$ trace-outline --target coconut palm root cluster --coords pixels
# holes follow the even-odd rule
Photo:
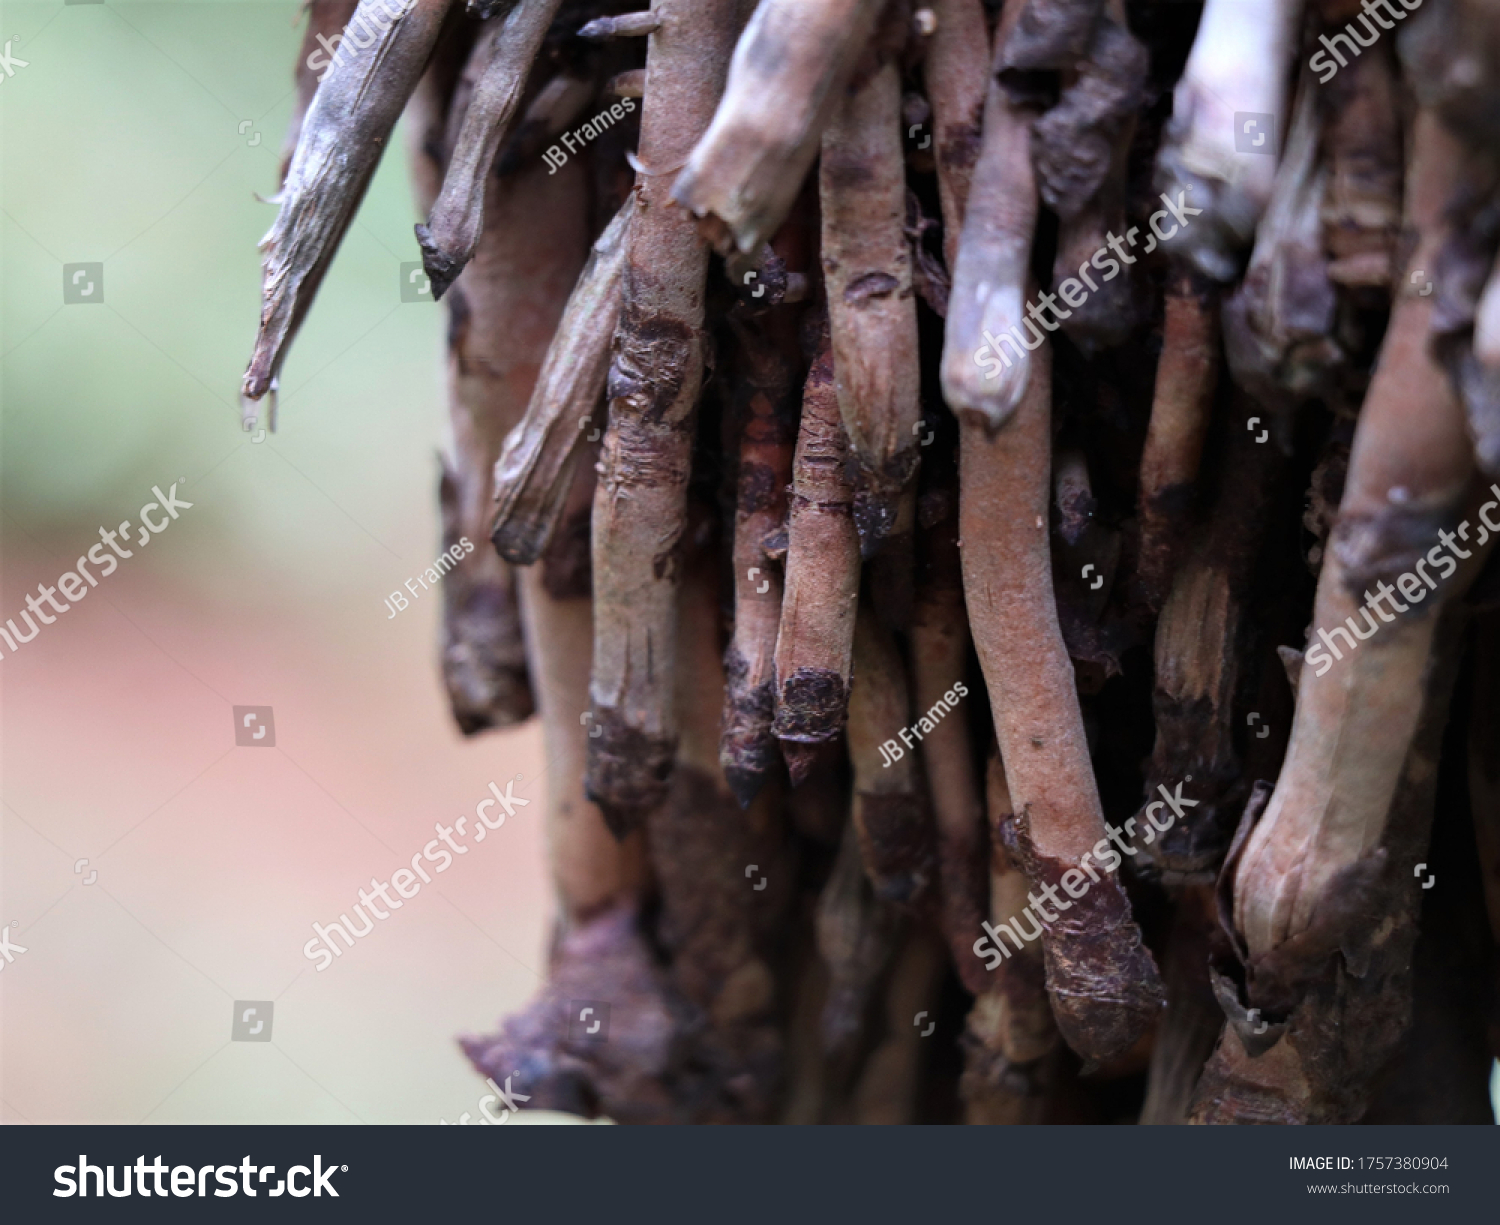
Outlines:
[[[243,394],[257,412],[403,113],[426,274],[447,307],[451,437],[440,488],[444,541],[487,540],[446,578],[441,668],[457,724],[468,735],[541,716],[550,766],[547,836],[558,908],[547,983],[527,1008],[462,1045],[481,1074],[516,1078],[536,1106],[631,1122],[1490,1122],[1487,1078],[1500,1044],[1500,576],[1490,563],[1500,506],[1500,2],[1489,0],[667,0],[362,0],[311,0],[277,218],[264,241],[264,308]],[[320,81],[307,62],[342,36]]]

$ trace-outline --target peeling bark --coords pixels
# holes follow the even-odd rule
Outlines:
[[[284,183],[299,139],[305,117],[319,84],[316,72],[309,62],[320,49],[319,35],[331,40],[345,29],[357,7],[358,0],[310,0],[306,5],[308,23],[294,69],[297,97],[293,113],[283,145],[278,183]]]
[[[445,545],[461,545],[444,587],[445,677],[464,731],[541,713],[549,774],[545,829],[557,912],[546,981],[527,1007],[464,1049],[485,1075],[519,1079],[532,1104],[627,1122],[1127,1122],[1145,1086],[1141,1123],[1489,1121],[1489,1059],[1500,1046],[1500,841],[1492,705],[1500,455],[1500,0],[1432,0],[1379,33],[1353,0],[1208,0],[1201,10],[1121,0],[659,0],[645,13],[594,0],[422,0],[362,49],[350,44],[317,92],[308,54],[379,0],[313,0],[245,410],[268,391],[403,105],[425,253],[448,307],[453,429],[441,493]],[[602,91],[645,104],[565,159],[538,156]],[[1370,31],[1332,73],[1303,61],[1352,20]],[[942,950],[973,997],[953,1051],[958,1004]],[[982,810],[973,736],[993,744]]]
[[[1253,779],[1245,776],[1235,737],[1245,718],[1248,660],[1254,637],[1250,603],[1257,564],[1273,510],[1284,490],[1285,461],[1278,448],[1246,428],[1254,406],[1243,392],[1235,392],[1227,426],[1228,440],[1219,480],[1220,492],[1211,518],[1179,572],[1156,627],[1153,707],[1158,735],[1146,770],[1145,801],[1156,801],[1163,786],[1170,792],[1180,785],[1198,803],[1141,853],[1160,868],[1177,873],[1210,872],[1224,856]],[[1137,822],[1145,829],[1146,811],[1137,812]]]
[[[1197,1088],[1190,1121],[1201,1123],[1339,1124],[1359,1121],[1369,1106],[1379,1074],[1392,1057],[1411,1022],[1413,955],[1422,890],[1413,869],[1426,852],[1433,813],[1441,745],[1457,662],[1456,638],[1461,618],[1444,614],[1447,631],[1431,666],[1424,670],[1418,725],[1402,761],[1376,845],[1329,880],[1310,923],[1290,939],[1263,952],[1242,942],[1237,918],[1231,933],[1244,966],[1220,967],[1246,979],[1242,994],[1231,977],[1215,972],[1215,990],[1230,1020]],[[1232,878],[1238,896],[1248,860],[1239,858],[1239,844],[1230,853],[1221,882],[1221,922],[1231,922],[1226,887]],[[1263,794],[1249,806],[1238,842],[1248,855],[1271,813],[1259,817]]]
[[[1409,699],[1427,665],[1438,606],[1451,597],[1452,582],[1387,626],[1345,660],[1331,661],[1323,676],[1304,666],[1291,745],[1275,794],[1247,849],[1236,880],[1236,924],[1253,956],[1263,955],[1305,929],[1334,879],[1375,850],[1419,712]],[[1336,626],[1360,611],[1365,590],[1412,567],[1459,517],[1474,468],[1461,411],[1425,346],[1431,301],[1417,295],[1398,302],[1359,424],[1337,526],[1319,581],[1312,630]],[[1458,148],[1429,114],[1418,119],[1407,217],[1420,235],[1412,265],[1422,267],[1442,241],[1440,214],[1459,162]]]
[[[1401,596],[1413,601],[1385,624],[1364,612],[1375,627],[1348,659],[1332,660],[1324,640],[1311,647],[1301,672],[1296,717],[1284,767],[1263,815],[1251,830],[1255,805],[1247,813],[1242,855],[1231,853],[1232,925],[1246,975],[1248,1002],[1279,1023],[1273,1048],[1253,1062],[1240,1037],[1228,1033],[1205,1080],[1197,1116],[1206,1120],[1276,1118],[1301,1121],[1348,1121],[1362,1114],[1376,1073],[1408,1024],[1417,885],[1410,870],[1426,846],[1455,652],[1437,632],[1440,616],[1486,552],[1478,548],[1439,587]],[[1466,511],[1474,464],[1461,409],[1426,349],[1431,301],[1414,295],[1397,303],[1357,430],[1339,517],[1319,581],[1312,626],[1324,630],[1359,612],[1363,592],[1415,566]],[[1429,111],[1416,119],[1406,215],[1418,238],[1411,265],[1423,268],[1444,240],[1444,207],[1462,163],[1458,146]]]
[[[1061,1043],[1046,988],[1044,961],[1037,943],[1029,943],[986,971],[987,987],[977,997],[967,1019],[964,1039],[965,1069],[960,1087],[970,1123],[1038,1123],[1055,1070],[1054,1055]],[[986,792],[990,828],[989,883],[989,919],[995,925],[1012,924],[1028,905],[1026,878],[1006,848],[1003,833],[1014,822],[1014,809],[999,752],[992,749],[987,767]]]
[[[781,853],[780,788],[768,787],[744,814],[718,765],[716,722],[723,699],[724,675],[720,664],[716,585],[700,557],[681,591],[681,660],[676,697],[683,731],[680,761],[665,802],[648,816],[646,831],[662,902],[657,935],[670,957],[672,982],[697,1011],[684,1030],[696,1064],[707,1070],[701,1100],[692,1105],[695,1122],[760,1122],[769,1118],[780,1073],[782,1041],[775,1014],[776,984],[762,945],[766,934],[774,932],[793,895],[793,864]],[[766,888],[757,891],[748,877],[752,863],[765,876]]]

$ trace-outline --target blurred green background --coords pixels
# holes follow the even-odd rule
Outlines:
[[[39,583],[54,583],[97,538],[174,482],[193,507],[32,641],[0,659],[0,917],[26,951],[0,975],[0,1118],[9,1121],[456,1121],[486,1091],[451,1040],[520,1005],[539,985],[550,904],[541,845],[542,761],[536,725],[465,742],[454,731],[436,668],[439,595],[429,593],[392,621],[383,600],[437,555],[436,456],[445,430],[440,306],[400,301],[399,264],[418,258],[402,144],[385,160],[282,373],[279,432],[258,443],[239,428],[238,387],[259,316],[259,240],[271,223],[278,162],[291,107],[302,20],[296,2],[0,3],[0,38],[17,66],[0,83],[0,615],[14,618]],[[470,811],[490,780],[519,775],[531,806],[322,974],[300,952],[314,922],[330,922],[433,837],[432,825]],[[231,1014],[237,1001],[276,1001],[271,1043],[231,1042]],[[234,704],[274,707],[274,749],[235,747]],[[64,304],[65,265],[103,264],[99,297]]]

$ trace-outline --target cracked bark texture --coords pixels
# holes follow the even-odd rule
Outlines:
[[[1429,0],[1378,33],[1356,0],[1209,0],[1201,7],[1099,0],[664,0],[632,13],[618,0],[425,0],[340,58],[319,88],[307,56],[379,0],[312,0],[243,412],[268,393],[403,107],[424,254],[448,309],[451,427],[440,499],[445,544],[473,544],[444,583],[444,675],[463,731],[540,715],[547,759],[546,850],[557,906],[545,977],[527,1006],[463,1048],[484,1075],[519,1079],[532,1105],[625,1122],[1282,1122],[1488,1121],[1487,1068],[1500,1043],[1500,829],[1493,706],[1500,452],[1500,30],[1496,0]],[[540,154],[602,96],[644,101],[549,172]],[[1373,37],[1326,82],[1306,56],[1357,19]],[[1133,242],[1165,190],[1180,232]],[[577,1021],[580,1000],[611,1008],[604,1041]],[[1162,793],[1191,802],[1159,825]],[[1113,239],[1123,272],[1092,261]]]
[[[702,380],[704,289],[708,252],[690,217],[670,201],[670,178],[707,125],[720,92],[737,28],[737,4],[730,0],[655,0],[651,8],[661,25],[649,38],[636,189],[636,213],[627,236],[624,296],[608,380],[609,424],[604,440],[593,519],[593,568],[596,609],[591,711],[603,734],[590,742],[586,786],[618,833],[634,828],[664,798],[676,751],[677,728],[672,699],[675,684],[676,598],[696,404]]]
[[[847,474],[848,446],[834,388],[832,351],[825,329],[805,384],[798,439],[794,457],[783,599],[775,653],[776,707],[772,730],[787,751],[794,784],[800,782],[812,765],[805,748],[838,737],[846,720],[860,574],[859,545],[853,518],[853,494]]]
[[[727,675],[719,758],[731,786],[742,805],[748,805],[777,761],[778,745],[772,730],[776,701],[775,653],[783,595],[782,573],[767,552],[767,541],[786,530],[787,505],[797,427],[800,356],[796,340],[793,307],[772,307],[765,319],[745,319],[736,325],[739,391],[734,400],[740,431],[733,539],[734,603],[733,633],[723,661]]]
[[[836,108],[824,135],[820,167],[820,198],[822,218],[822,268],[826,285],[836,390],[840,412],[860,474],[854,514],[866,557],[895,529],[899,495],[915,474],[918,451],[915,429],[920,418],[916,309],[912,288],[911,253],[904,231],[906,207],[904,163],[901,152],[900,85],[897,65],[889,62]]]
[[[1305,660],[1301,670],[1296,717],[1284,767],[1259,821],[1252,803],[1223,877],[1232,894],[1232,931],[1245,968],[1248,1002],[1281,1024],[1248,1046],[1231,1025],[1204,1082],[1196,1115],[1205,1120],[1351,1121],[1363,1113],[1376,1074],[1409,1022],[1410,952],[1416,934],[1412,868],[1426,844],[1455,658],[1452,631],[1439,635],[1440,611],[1462,589],[1486,551],[1476,547],[1449,583],[1409,595],[1400,617],[1384,615],[1347,659]],[[1433,304],[1418,294],[1397,302],[1355,436],[1346,487],[1320,577],[1312,624],[1314,631],[1354,620],[1369,589],[1413,567],[1467,509],[1474,462],[1461,408],[1426,346]],[[1406,209],[1417,238],[1411,266],[1422,268],[1444,240],[1446,202],[1463,163],[1457,144],[1430,110],[1416,116]]]

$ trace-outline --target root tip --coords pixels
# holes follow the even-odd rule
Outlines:
[[[446,291],[458,277],[469,260],[469,256],[459,256],[445,251],[433,237],[429,227],[418,223],[414,228],[421,251],[423,265],[430,282],[434,300],[440,300]]]
[[[765,779],[765,772],[738,766],[727,766],[723,767],[725,778],[741,809],[747,809],[760,791]]]

